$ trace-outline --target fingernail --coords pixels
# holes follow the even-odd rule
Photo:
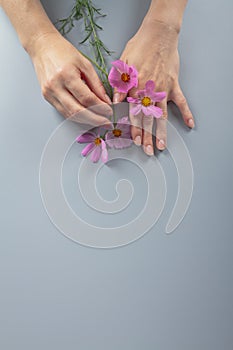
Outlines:
[[[110,124],[108,123],[109,124],[105,124],[102,126],[106,129],[111,130],[113,129],[113,125],[111,122]]]
[[[153,147],[151,145],[147,145],[149,146],[146,146],[144,150],[147,155],[151,156],[154,154]]]
[[[164,140],[160,139],[162,140],[159,140],[159,148],[161,149],[165,149],[165,144]]]
[[[108,104],[112,104],[112,102],[110,98],[106,93],[105,96],[105,100]]]
[[[120,94],[119,93],[115,93],[113,97],[113,103],[118,103],[120,98]]]
[[[141,137],[140,136],[136,136],[134,140],[135,145],[140,146],[141,144]]]
[[[190,118],[188,121],[188,124],[190,128],[194,128],[194,123],[193,119]]]
[[[111,116],[113,115],[113,111],[111,107],[109,110],[108,108],[108,115]]]
[[[100,103],[100,104],[88,107],[88,110],[92,112],[93,112],[98,115],[111,116],[113,115],[113,111],[111,107],[107,104],[103,102],[104,103]]]

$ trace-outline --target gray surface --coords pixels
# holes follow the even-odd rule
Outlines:
[[[196,131],[191,133],[184,128],[180,120],[171,115],[171,121],[180,132],[190,151],[194,167],[195,179],[193,198],[189,211],[178,229],[170,236],[164,235],[164,228],[174,203],[177,186],[174,167],[167,152],[160,154],[159,159],[166,174],[169,193],[165,209],[157,225],[140,240],[123,248],[105,251],[83,247],[69,240],[59,233],[49,220],[42,205],[38,185],[38,170],[41,153],[49,136],[62,119],[42,98],[30,60],[20,46],[15,33],[5,15],[0,10],[0,44],[1,48],[0,67],[0,113],[1,117],[0,142],[1,178],[0,293],[0,348],[6,350],[25,349],[88,350],[92,349],[173,350],[233,350],[233,277],[232,266],[233,258],[232,211],[233,207],[232,122],[232,38],[233,24],[231,16],[233,9],[232,1],[205,1],[197,0],[189,3],[186,13],[180,42],[181,62],[181,83],[186,93],[197,121]],[[139,0],[126,2],[97,1],[108,12],[103,37],[109,47],[120,53],[126,41],[136,29],[146,10],[145,1],[141,7]],[[68,2],[49,1],[51,17],[56,18],[68,10]],[[66,186],[70,200],[76,201],[72,197],[72,178],[67,169],[71,184]],[[71,154],[67,167],[75,157]],[[133,169],[127,169],[128,174],[133,174]]]

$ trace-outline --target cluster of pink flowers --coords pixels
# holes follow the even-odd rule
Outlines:
[[[98,128],[91,132],[87,132],[77,137],[76,141],[79,143],[87,143],[81,154],[85,157],[90,154],[91,162],[98,162],[100,158],[105,164],[108,160],[108,154],[107,147],[119,149],[125,148],[130,146],[132,142],[130,131],[130,124],[127,116],[118,120],[117,124],[112,129],[107,131],[103,128]],[[102,130],[103,135],[100,134]]]
[[[130,122],[128,116],[118,119],[118,122],[112,124],[112,129],[107,131],[102,128],[96,128],[77,137],[76,141],[79,143],[87,143],[81,154],[86,157],[90,154],[90,158],[92,162],[98,162],[100,158],[104,163],[108,161],[108,152],[107,147],[119,149],[129,147],[132,143],[130,128]],[[154,104],[161,101],[165,98],[166,94],[165,92],[155,92],[155,84],[151,79],[145,83],[145,88],[141,90],[137,90],[134,97],[127,97],[127,101],[132,104],[131,110],[131,114],[138,115],[141,111],[145,117],[152,116],[155,118],[160,118],[163,113],[161,109]],[[108,77],[110,85],[119,92],[128,94],[131,89],[138,87],[138,72],[134,66],[130,66],[121,60],[112,62],[112,67]]]

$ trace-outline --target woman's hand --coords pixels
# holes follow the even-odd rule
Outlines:
[[[135,66],[139,73],[139,88],[130,90],[129,96],[136,97],[135,93],[137,89],[143,89],[147,80],[153,80],[156,84],[156,91],[165,91],[167,95],[163,101],[157,104],[163,111],[163,117],[156,120],[156,145],[159,150],[164,150],[166,146],[167,136],[166,128],[167,110],[167,101],[173,101],[179,108],[185,123],[190,128],[194,128],[194,119],[179,84],[179,56],[177,47],[178,43],[178,33],[176,29],[162,22],[155,20],[145,20],[136,34],[127,44],[122,54],[121,59],[129,64]],[[152,129],[153,125],[153,117],[139,115],[135,116],[130,115],[131,121],[135,126],[132,125],[131,130],[132,137],[136,145],[142,145],[146,154],[153,155]],[[121,102],[126,96],[115,91],[114,98],[114,102]]]
[[[72,118],[78,122],[88,124],[94,126],[106,124],[110,125],[109,119],[105,118],[112,114],[111,101],[107,95],[103,86],[92,65],[83,55],[58,33],[48,33],[37,38],[27,50],[31,56],[41,87],[43,95],[47,101],[53,105],[61,114],[67,118]]]

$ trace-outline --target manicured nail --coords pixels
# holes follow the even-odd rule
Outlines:
[[[159,148],[163,150],[165,149],[165,144],[164,140],[160,139],[162,140],[159,140]]]
[[[106,93],[105,96],[105,100],[108,104],[112,104],[112,102],[110,98]]]
[[[115,93],[113,97],[113,103],[118,103],[120,99],[120,94],[119,93]]]
[[[188,121],[188,124],[190,128],[194,128],[194,123],[193,119],[190,118]]]
[[[134,140],[135,145],[140,146],[141,144],[141,137],[140,136],[136,136]]]
[[[145,147],[144,150],[146,154],[150,156],[154,155],[153,147],[150,145],[149,145]]]

